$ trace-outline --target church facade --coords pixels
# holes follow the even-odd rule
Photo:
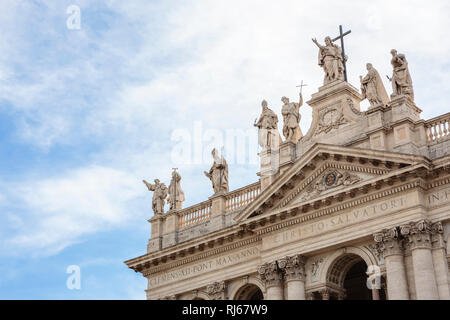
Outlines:
[[[299,121],[299,109],[302,103],[286,103],[283,113],[285,141],[279,137],[276,115],[264,104],[259,126],[261,147],[259,180],[241,189],[230,191],[223,184],[225,178],[228,182],[228,168],[222,165],[224,160],[217,157],[209,173],[214,187],[214,175],[220,183],[213,196],[203,202],[184,209],[175,204],[169,212],[155,214],[150,220],[151,234],[145,254],[125,262],[129,268],[142,274],[148,280],[147,299],[219,299],[242,300],[278,299],[301,300],[384,299],[395,300],[450,299],[450,113],[428,120],[420,119],[421,111],[414,101],[411,80],[404,56],[393,52],[393,94],[388,99],[377,73],[368,65],[368,75],[361,79],[362,93],[343,79],[340,63],[333,63],[332,59],[346,59],[329,40],[322,46],[316,40],[325,74],[324,84],[307,103],[314,111],[310,129],[304,136],[294,127]],[[360,102],[367,97],[371,105],[367,111],[360,111]]]

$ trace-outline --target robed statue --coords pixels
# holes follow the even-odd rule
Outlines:
[[[325,37],[325,45],[320,45],[316,39],[311,40],[319,47],[318,65],[322,67],[325,73],[324,80],[324,85],[332,82],[338,80],[344,81],[344,66],[343,61],[342,52],[341,48],[337,45],[333,43],[330,37]],[[347,61],[347,56],[345,56],[345,61]]]
[[[394,48],[391,52],[392,56],[391,63],[393,67],[393,74],[391,79],[393,91],[393,96],[402,95],[408,96],[414,102],[414,94],[412,82],[408,66],[408,63],[404,54],[398,54]]]
[[[283,103],[282,110],[282,114],[284,122],[283,129],[283,134],[286,140],[287,141],[291,141],[297,143],[301,139],[303,135],[300,128],[299,124],[301,117],[299,111],[300,107],[302,106],[303,102],[302,94],[300,93],[299,103],[289,102],[289,99],[286,97],[282,97],[281,100]]]
[[[382,80],[377,70],[373,66],[369,62],[366,66],[368,72],[365,77],[360,76],[361,88],[363,99],[367,98],[371,106],[372,107],[380,105],[385,107],[389,103],[389,99],[386,91],[382,82]]]
[[[226,161],[223,156],[219,157],[216,149],[214,148],[212,151],[213,160],[214,160],[213,164],[208,172],[205,171],[204,174],[211,180],[213,189],[215,194],[222,192],[228,192],[228,166]]]
[[[262,104],[262,112],[258,120],[253,126],[258,127],[258,142],[263,150],[268,149],[278,149],[281,142],[281,138],[278,129],[278,118],[276,114],[269,108],[268,109],[267,101],[263,99]]]
[[[181,178],[181,177],[178,172],[174,171],[173,171],[168,193],[169,193],[168,202],[170,205],[170,210],[175,210],[182,209],[182,202],[185,201],[185,196],[180,184]]]
[[[164,214],[165,197],[166,199],[168,192],[166,185],[164,183],[160,183],[159,179],[154,179],[155,184],[151,184],[144,180],[143,181],[143,182],[147,187],[149,191],[153,191],[152,206],[153,212],[154,210],[155,215],[160,215]]]

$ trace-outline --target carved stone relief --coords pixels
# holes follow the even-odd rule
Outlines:
[[[339,128],[342,125],[348,123],[348,120],[344,117],[342,109],[339,105],[335,107],[330,107],[323,110],[319,112],[319,120],[317,129],[315,135],[318,135],[322,133],[329,133],[331,130]]]

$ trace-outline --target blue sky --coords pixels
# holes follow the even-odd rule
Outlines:
[[[2,0],[0,6],[0,281],[0,299],[145,299],[146,280],[125,267],[123,261],[145,253],[149,232],[147,220],[151,215],[151,195],[140,180],[158,178],[169,184],[171,167],[179,167],[187,206],[206,199],[212,192],[209,180],[201,173],[210,167],[210,151],[213,146],[221,147],[230,130],[253,132],[246,148],[245,162],[228,158],[239,150],[230,145],[225,150],[230,166],[230,188],[234,189],[256,181],[258,169],[253,121],[259,115],[261,99],[266,99],[273,110],[279,114],[282,95],[297,99],[297,86],[303,79],[308,85],[304,90],[305,101],[321,84],[323,74],[317,63],[317,49],[311,41],[314,36],[321,42],[326,35],[336,36],[339,23],[353,32],[346,40],[349,82],[359,88],[359,75],[365,75],[365,64],[370,61],[381,75],[391,74],[390,53],[392,48],[406,54],[413,80],[417,105],[423,110],[422,117],[428,119],[449,111],[450,45],[448,39],[450,4],[443,0],[426,7],[422,1],[372,1],[368,4],[356,0],[338,4],[334,1],[210,1],[38,1]],[[66,286],[68,265],[78,265],[81,269],[81,290],[69,290]],[[81,30],[67,29],[67,7],[77,5],[81,10]],[[179,134],[191,137],[187,146],[190,156],[181,158],[174,156]],[[301,129],[306,134],[311,120],[311,109],[305,105],[302,109]],[[392,92],[388,82],[384,78],[387,91]],[[365,101],[360,108],[368,108]]]

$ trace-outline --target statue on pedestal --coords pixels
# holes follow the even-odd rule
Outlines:
[[[267,106],[267,101],[263,99],[262,104],[262,112],[260,116],[258,121],[253,125],[259,128],[258,135],[258,142],[263,150],[268,149],[278,149],[281,141],[280,135],[278,131],[278,118],[276,114]]]
[[[212,150],[212,154],[214,161],[212,166],[208,172],[205,171],[204,174],[211,180],[213,189],[215,194],[222,192],[228,192],[228,166],[226,161],[223,156],[219,157],[216,149],[215,148]]]
[[[385,106],[389,103],[389,99],[379,74],[375,68],[373,68],[372,64],[368,63],[366,66],[368,73],[364,78],[360,75],[361,88],[363,99],[368,99],[370,103],[371,107],[379,105]]]
[[[341,48],[337,45],[333,43],[330,37],[325,37],[325,45],[320,45],[316,39],[311,39],[319,48],[319,52],[318,63],[323,69],[325,73],[324,81],[324,85],[332,82],[338,80],[345,81],[344,72],[344,66]],[[347,56],[345,56],[345,61],[347,61]]]
[[[175,169],[172,173],[172,178],[170,183],[168,192],[169,194],[168,201],[170,205],[170,210],[173,210],[182,209],[182,202],[185,201],[185,196],[180,184],[181,178],[179,174]]]
[[[164,211],[165,199],[167,196],[168,192],[167,188],[165,184],[160,182],[158,179],[154,179],[155,184],[153,185],[144,180],[143,181],[143,182],[147,187],[149,191],[153,191],[152,206],[153,212],[154,210],[155,215],[160,215],[164,214]]]
[[[398,54],[394,48],[391,52],[392,56],[391,63],[393,67],[393,74],[390,80],[392,82],[393,92],[392,96],[403,95],[408,96],[414,102],[414,92],[411,78],[408,66],[408,63],[404,54]]]
[[[284,123],[283,130],[283,134],[286,140],[287,141],[291,141],[296,143],[303,137],[299,124],[301,117],[298,109],[302,106],[303,102],[302,94],[300,93],[299,103],[289,102],[289,99],[286,97],[282,97],[281,100],[284,104],[282,107],[282,112]]]

